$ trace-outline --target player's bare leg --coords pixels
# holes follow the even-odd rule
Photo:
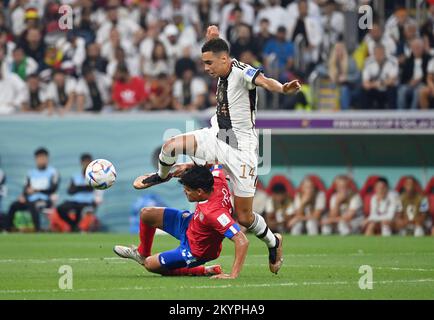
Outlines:
[[[117,255],[123,258],[131,259],[142,265],[144,265],[146,257],[151,255],[151,249],[156,228],[163,228],[163,222],[164,208],[152,207],[148,208],[143,208],[140,213],[140,243],[139,247],[133,246],[125,246],[117,245],[112,249]]]
[[[161,265],[159,257],[159,253],[146,258],[144,263],[144,267],[150,272],[160,274],[166,276],[210,276],[222,273],[222,269],[220,265],[202,266],[204,265],[190,268],[181,268],[168,270]]]
[[[137,177],[133,184],[134,188],[139,189],[145,189],[158,184],[163,183],[171,179],[172,175],[170,173],[171,168],[175,165],[178,156],[182,154],[193,156],[197,148],[197,144],[195,136],[191,134],[183,134],[171,138],[163,144],[159,157],[158,172]]]
[[[278,233],[274,234],[272,232],[268,227],[263,217],[258,214],[253,212],[252,208],[253,204],[253,197],[242,197],[234,196],[234,207],[239,223],[256,235],[261,240],[266,243],[269,250],[269,267],[271,272],[277,274],[281,267],[283,262],[282,244],[283,240],[282,236]]]

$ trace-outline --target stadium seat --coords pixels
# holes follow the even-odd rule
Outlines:
[[[336,190],[336,178],[337,178],[336,176],[328,190],[326,192],[327,207],[329,207],[330,198]],[[357,193],[358,191],[357,185],[356,184],[353,179],[349,178],[350,182],[350,187],[353,192]]]
[[[433,175],[426,186],[425,191],[425,193],[427,196],[429,204],[429,211],[431,215],[433,218],[434,220],[434,176]]]
[[[288,193],[292,199],[293,198],[295,197],[296,190],[293,186],[291,182],[283,175],[275,175],[277,176],[273,176],[271,180],[270,180],[267,188],[266,191],[269,194],[271,194],[271,191],[274,185],[278,183],[285,185],[285,186],[288,191]]]
[[[362,199],[363,203],[364,213],[367,217],[369,215],[370,209],[370,201],[374,190],[374,186],[377,181],[379,178],[379,176],[375,175],[371,176],[369,176],[366,180],[363,186],[360,191],[360,195]]]
[[[316,175],[312,174],[310,175],[307,176],[307,177],[312,180],[315,186],[319,191],[323,191],[325,194],[327,191],[325,185],[320,177]]]
[[[402,193],[403,191],[404,184],[406,179],[412,176],[402,176],[397,183],[395,187],[395,189],[398,193]],[[424,191],[419,181],[416,178],[416,191],[419,193],[424,193]]]

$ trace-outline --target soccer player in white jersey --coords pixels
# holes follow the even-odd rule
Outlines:
[[[202,58],[205,70],[211,77],[218,78],[217,99],[217,111],[211,120],[211,127],[194,131],[173,137],[163,144],[159,157],[159,172],[140,176],[134,180],[135,189],[144,189],[167,181],[174,176],[178,177],[193,164],[179,164],[175,166],[174,172],[170,172],[177,160],[178,155],[183,154],[204,160],[210,164],[218,163],[223,165],[228,172],[232,185],[234,196],[234,207],[239,223],[247,228],[266,244],[269,250],[269,266],[271,272],[277,273],[281,267],[283,261],[282,252],[282,236],[269,230],[263,217],[253,212],[252,205],[255,192],[257,178],[258,152],[259,141],[255,128],[256,104],[257,98],[256,87],[259,86],[269,91],[285,94],[295,94],[301,86],[298,80],[293,81],[283,84],[273,79],[265,77],[259,70],[238,61],[230,58],[228,44],[220,38],[217,26],[210,26],[207,31],[207,41],[202,48]]]

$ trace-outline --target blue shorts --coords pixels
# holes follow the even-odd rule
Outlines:
[[[162,266],[168,269],[175,269],[185,267],[193,267],[204,264],[208,260],[198,259],[191,254],[186,233],[188,226],[193,215],[191,212],[170,208],[165,208],[163,216],[163,230],[171,235],[180,241],[180,246],[172,250],[163,252],[159,254],[159,261]]]

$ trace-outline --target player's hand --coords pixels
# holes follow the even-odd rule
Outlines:
[[[207,41],[212,39],[215,38],[219,38],[219,30],[217,26],[213,25],[212,25],[207,28],[207,30],[206,37]]]
[[[211,277],[211,279],[234,279],[237,278],[233,276],[228,274],[225,274],[221,273],[223,274],[218,274]]]
[[[183,175],[185,171],[192,167],[195,164],[189,163],[184,163],[182,164],[178,164],[173,166],[172,176],[178,178],[179,178]]]
[[[299,80],[293,80],[293,81],[283,84],[283,89],[282,87],[283,93],[284,94],[289,95],[297,93],[300,90],[301,86]]]

